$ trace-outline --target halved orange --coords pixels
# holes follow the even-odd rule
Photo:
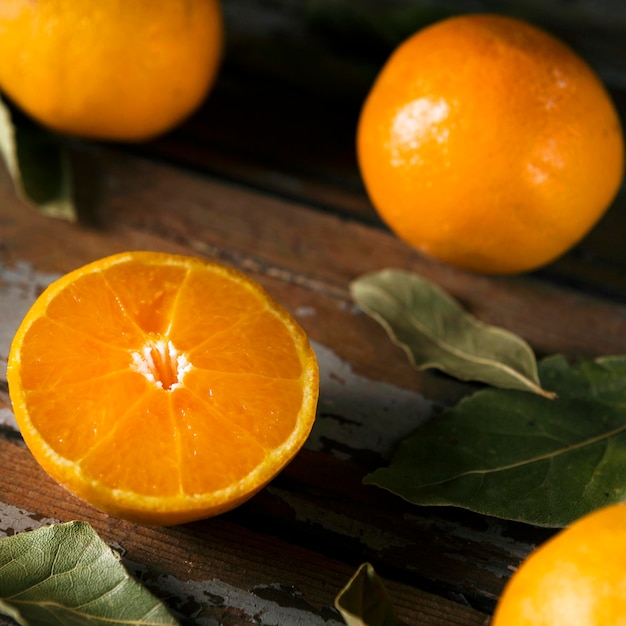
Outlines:
[[[102,511],[139,523],[165,525],[181,523],[219,514],[244,502],[274,478],[293,458],[305,442],[315,419],[319,385],[318,365],[305,331],[259,284],[236,270],[202,259],[171,254],[137,251],[107,257],[70,272],[47,288],[25,316],[12,342],[7,375],[14,413],[25,442],[38,462],[57,482]]]

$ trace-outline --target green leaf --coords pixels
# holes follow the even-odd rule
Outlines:
[[[55,136],[41,128],[28,124],[18,126],[14,124],[9,108],[0,99],[0,152],[12,178],[17,195],[25,202],[46,215],[71,221],[76,221],[76,212],[72,196],[72,181],[69,157],[61,144]]]
[[[399,622],[396,618],[390,598],[382,582],[375,572],[371,564],[367,563],[361,565],[357,571],[347,584],[340,592],[335,599],[335,606],[348,626],[398,626]]]
[[[137,625],[178,624],[161,603],[128,574],[113,551],[101,540],[89,524],[82,522],[71,522],[41,528],[30,532],[25,532],[0,540],[0,612],[10,616],[23,626],[82,626],[104,624],[108,626],[132,624]]]
[[[459,506],[484,514],[549,527],[564,527],[583,515],[602,506],[626,500],[626,357],[611,357],[570,365],[564,357],[554,356],[540,362],[540,375],[559,395],[553,400],[518,391],[487,388],[463,399],[457,406],[447,410],[421,427],[401,444],[389,467],[379,469],[365,478],[364,483],[378,485],[415,504],[424,505]]]
[[[388,269],[361,277],[351,284],[352,297],[361,308],[383,326],[392,340],[404,350],[412,364],[419,369],[436,368],[462,380],[483,382],[493,386],[530,391],[550,398],[555,395],[542,389],[538,376],[536,360],[533,351],[525,341],[509,331],[485,324],[464,310],[441,288],[416,274],[399,270]]]

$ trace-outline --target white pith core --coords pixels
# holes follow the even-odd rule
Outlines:
[[[182,384],[185,374],[192,368],[192,364],[184,353],[179,353],[171,341],[163,339],[155,339],[150,341],[140,350],[132,353],[132,369],[141,374],[149,381],[161,389],[168,391],[172,391]]]

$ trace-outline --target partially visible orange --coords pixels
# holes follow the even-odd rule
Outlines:
[[[131,252],[107,257],[71,272],[49,286],[28,311],[11,344],[7,377],[13,410],[25,442],[44,469],[57,481],[97,508],[122,518],[150,524],[175,524],[214,515],[235,507],[263,488],[294,456],[305,442],[314,421],[318,394],[318,365],[304,330],[259,284],[237,271],[197,258],[150,252]]]
[[[584,237],[611,204],[621,184],[624,167],[624,139],[616,108],[596,73],[572,49],[548,33],[520,19],[489,14],[470,14],[444,19],[417,32],[398,47],[383,66],[364,103],[357,129],[358,161],[364,184],[374,207],[390,228],[401,238],[424,253],[464,270],[495,274],[517,273],[531,270],[552,262]]]
[[[500,597],[491,625],[497,626],[623,626],[626,622],[626,504],[620,503],[602,508],[583,517],[542,545],[525,560],[509,581]]]
[[[224,28],[220,0],[135,0],[131,2],[116,0],[0,0],[0,88],[29,115],[54,130],[82,137],[126,141],[144,140],[171,129],[196,109],[205,98],[217,75],[222,53]]]

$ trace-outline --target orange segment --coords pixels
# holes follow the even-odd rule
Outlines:
[[[200,397],[208,391],[208,396],[203,397],[204,403],[214,411],[227,418],[254,438],[257,443],[269,450],[278,446],[285,437],[296,425],[297,411],[302,401],[301,383],[299,379],[291,380],[246,374],[245,375],[214,372],[204,372],[195,370],[186,377],[186,387]],[[234,396],[231,392],[233,385],[241,385],[239,393]],[[264,399],[273,396],[274,401],[270,406]],[[174,401],[178,399],[178,394],[174,394]]]
[[[232,281],[224,277],[222,281],[199,272],[191,272],[181,289],[169,335],[177,347],[193,355],[195,366],[206,369],[219,369],[254,372],[272,376],[300,377],[300,367],[298,355],[291,350],[289,337],[292,331],[266,307],[257,290],[235,289]],[[248,346],[251,337],[257,337],[255,352],[249,352]],[[188,315],[190,311],[196,312],[193,316]],[[208,334],[207,326],[212,330]]]
[[[36,459],[50,475],[80,497],[104,511],[132,520],[154,524],[175,524],[217,514],[238,505],[262,488],[292,459],[307,438],[315,417],[319,380],[317,363],[303,328],[255,282],[237,271],[196,258],[147,252],[132,252],[105,258],[73,271],[50,286],[32,306],[14,337],[9,359],[8,378],[13,409],[24,438]]]
[[[110,430],[91,448],[85,450],[85,455],[77,462],[89,479],[105,484],[108,488],[146,496],[163,497],[171,497],[180,494],[179,463],[176,447],[177,429],[170,405],[170,399],[157,389],[153,389],[134,400],[130,410],[124,413],[110,426]],[[134,463],[128,460],[137,459]]]
[[[71,326],[60,324],[47,316],[32,319],[29,329],[29,341],[23,345],[21,358],[28,366],[23,369],[21,384],[28,390],[48,390],[107,375],[114,371],[119,371],[128,368],[129,358],[128,352],[102,342],[97,339],[98,329],[94,330],[94,337],[78,329],[74,331]],[[100,317],[92,317],[93,320],[100,322]]]
[[[215,491],[227,488],[230,483],[237,479],[238,473],[249,473],[262,464],[267,452],[249,433],[203,400],[185,388],[181,388],[177,393],[172,396],[173,408],[179,418],[178,448],[180,456],[188,461],[181,467],[180,485],[188,493],[201,493],[208,486]],[[242,446],[247,450],[246,456],[234,463],[231,451]],[[211,449],[211,466],[205,462],[201,451]],[[197,420],[196,415],[210,415],[212,420]]]
[[[126,405],[120,402],[121,398],[138,398],[147,393],[149,383],[144,378],[127,371],[119,371],[107,376],[98,376],[72,384],[68,383],[51,388],[25,391],[24,398],[29,408],[33,424],[37,429],[40,437],[51,445],[57,454],[72,462],[77,462],[104,437],[110,433],[112,416],[122,416],[126,409]],[[101,393],[104,388],[115,389],[116,393]]]
[[[114,293],[117,301],[124,312],[132,322],[145,332],[160,333],[165,333],[169,326],[179,292],[189,273],[189,269],[177,265],[167,266],[154,266],[138,261],[131,261],[126,263],[115,265],[106,271],[104,278],[110,288]],[[190,317],[191,311],[187,311],[187,317]]]
[[[286,340],[289,332],[270,312],[242,321],[228,330],[210,337],[189,350],[196,366],[200,369],[256,373],[271,377],[299,378],[301,374],[300,364],[297,358],[289,348],[289,344]],[[251,354],[247,349],[250,338],[256,336],[260,338],[258,350]]]
[[[125,316],[118,299],[101,274],[95,273],[79,278],[51,301],[48,307],[46,318],[54,321],[65,326],[70,334],[80,332],[93,339],[101,340],[107,343],[128,347],[132,341],[134,326],[133,320],[129,317]],[[99,324],[94,327],[93,319],[99,319]]]

